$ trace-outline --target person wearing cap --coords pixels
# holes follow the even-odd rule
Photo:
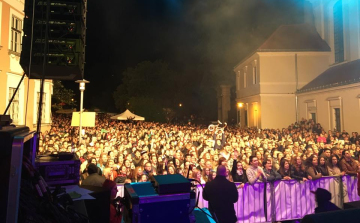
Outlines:
[[[89,176],[85,179],[82,181],[82,185],[94,186],[101,187],[102,187],[103,184],[105,180],[105,177],[98,174],[98,168],[94,163],[90,163],[88,167],[88,172]]]
[[[229,182],[226,178],[226,167],[220,164],[217,169],[217,174],[215,178],[211,182],[207,182],[203,191],[203,199],[209,201],[209,210],[212,215],[217,222],[224,223],[233,223],[237,221],[237,219],[234,208],[234,203],[238,202],[238,193],[235,183]]]
[[[317,202],[317,206],[315,209],[315,214],[325,212],[340,210],[340,208],[338,207],[330,201],[331,199],[331,193],[328,191],[322,188],[317,188],[317,190],[315,191],[311,191],[311,193],[315,194],[315,201]]]

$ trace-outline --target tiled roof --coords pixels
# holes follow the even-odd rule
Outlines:
[[[360,59],[357,60],[333,66],[328,69],[321,74],[298,91],[298,93],[301,93],[313,91],[329,88],[345,85],[356,83],[360,83]]]
[[[293,25],[282,25],[259,47],[257,51],[264,52],[282,52],[305,51],[331,51],[330,47],[320,36],[316,30],[315,27],[309,24],[295,24]]]

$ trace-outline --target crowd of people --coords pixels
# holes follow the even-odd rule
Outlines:
[[[97,115],[95,127],[84,128],[81,134],[83,140],[79,144],[79,131],[77,127],[70,127],[70,117],[60,115],[53,117],[51,130],[43,133],[40,138],[39,154],[62,152],[76,152],[81,161],[81,181],[85,181],[89,174],[88,167],[92,162],[96,167],[96,173],[107,179],[120,183],[127,182],[141,182],[148,181],[151,175],[179,174],[203,184],[212,180],[216,175],[215,171],[218,165],[224,165],[227,169],[227,179],[233,182],[248,183],[252,184],[257,181],[267,181],[295,179],[301,181],[314,180],[324,176],[337,176],[346,174],[355,175],[359,172],[360,137],[356,131],[350,134],[345,131],[325,131],[320,125],[311,120],[303,120],[282,129],[257,129],[253,128],[241,129],[235,126],[224,126],[223,131],[209,130],[208,126],[194,125],[181,125],[146,122],[122,122],[111,120],[105,115]]]

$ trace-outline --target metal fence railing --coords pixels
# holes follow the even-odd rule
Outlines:
[[[305,215],[313,213],[316,206],[315,197],[311,192],[319,188],[323,188],[329,191],[332,195],[332,202],[342,209],[344,202],[360,201],[360,198],[357,193],[357,177],[346,175],[342,177],[323,177],[317,180],[303,182],[299,182],[294,180],[283,180],[270,183],[266,183],[258,182],[252,185],[246,183],[244,188],[238,189],[239,196],[238,200],[234,205],[235,211],[239,222],[244,223],[251,223],[271,221],[280,221],[303,218]],[[198,204],[199,208],[208,207],[208,202],[202,198],[202,187],[198,184],[196,192],[200,192]],[[118,184],[118,196],[124,196],[123,184]]]

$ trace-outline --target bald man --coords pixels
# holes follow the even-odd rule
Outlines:
[[[220,164],[217,169],[217,175],[214,180],[210,181],[211,182],[206,183],[205,187],[203,191],[203,198],[209,202],[209,210],[213,217],[217,218],[219,223],[235,223],[237,220],[234,207],[234,203],[236,203],[238,199],[238,192],[236,187],[234,183],[230,182],[226,179],[226,167]]]

